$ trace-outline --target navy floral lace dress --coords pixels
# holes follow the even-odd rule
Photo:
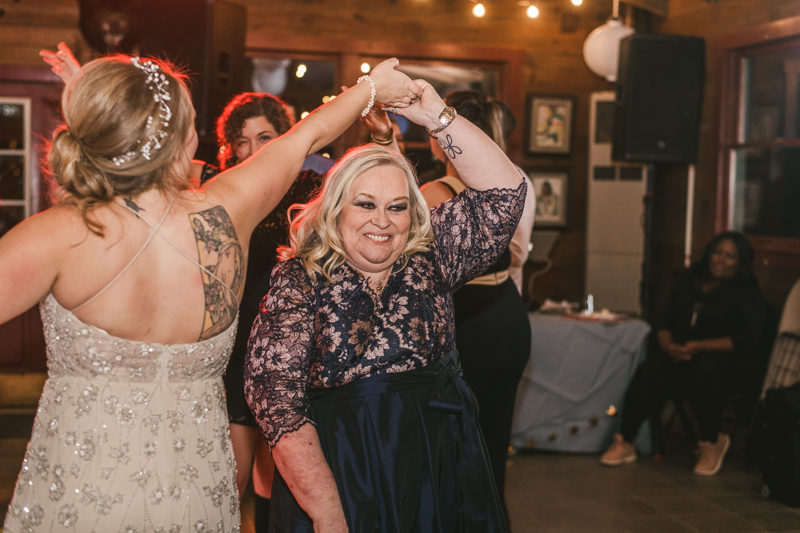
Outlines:
[[[525,195],[524,182],[517,189],[467,190],[431,211],[436,242],[430,251],[413,255],[403,270],[401,257],[380,295],[370,289],[366,279],[345,263],[334,272],[331,283],[320,277],[313,283],[297,257],[279,264],[273,272],[273,285],[262,305],[251,334],[245,369],[245,392],[253,414],[271,447],[284,435],[310,423],[317,427],[322,449],[336,480],[350,532],[495,532],[507,529],[480,431],[473,396],[461,378],[456,346],[452,292],[491,266],[508,245],[521,216]],[[313,524],[293,498],[283,479],[278,474],[273,487],[270,531],[312,532]]]

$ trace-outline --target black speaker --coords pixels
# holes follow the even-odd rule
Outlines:
[[[242,90],[245,61],[246,7],[221,0],[137,0],[137,17],[140,29],[139,48],[141,55],[154,56],[168,59],[188,69],[192,79],[191,87],[194,106],[197,113],[197,130],[201,141],[213,142],[214,121],[230,98]]]
[[[705,75],[705,43],[702,38],[671,35],[632,34],[620,41],[618,75],[613,126],[612,160],[646,163],[693,163],[696,159]]]

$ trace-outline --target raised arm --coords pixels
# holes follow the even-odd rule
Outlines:
[[[58,43],[57,51],[53,52],[49,50],[41,50],[39,54],[45,62],[51,66],[51,70],[60,77],[66,85],[77,73],[80,70],[81,66],[68,46],[64,42]]]
[[[319,108],[298,123],[287,133],[264,146],[252,157],[243,163],[219,175],[214,185],[208,186],[221,191],[243,225],[249,231],[271,211],[288,189],[299,171],[305,158],[328,144],[344,132],[359,116],[372,99],[372,84],[366,80],[359,83]],[[370,75],[374,85],[376,102],[397,107],[405,107],[422,93],[421,88],[406,76],[395,69],[398,64],[397,59],[389,59],[376,66]]]
[[[522,177],[513,164],[499,147],[477,127],[464,118],[456,117],[443,129],[434,135],[448,159],[452,162],[464,184],[473,189],[486,190],[493,188],[509,188],[516,189],[522,181]],[[441,127],[440,117],[446,107],[443,101],[432,87],[427,82],[417,81],[423,89],[422,98],[404,109],[400,108],[398,112],[418,124],[423,126],[430,132]]]

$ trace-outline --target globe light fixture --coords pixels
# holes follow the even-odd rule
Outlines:
[[[585,40],[583,48],[584,61],[592,72],[612,82],[616,82],[618,69],[619,41],[634,32],[634,29],[624,25],[618,15],[619,0],[614,0],[613,14],[604,24],[591,32]]]

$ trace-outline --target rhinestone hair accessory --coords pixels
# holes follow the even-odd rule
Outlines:
[[[171,110],[167,103],[171,99],[166,87],[169,83],[166,77],[160,70],[157,64],[149,60],[143,61],[137,57],[131,57],[130,63],[148,74],[145,83],[153,93],[154,100],[159,104],[158,116],[159,122],[157,130],[143,141],[137,142],[141,146],[138,151],[130,151],[120,156],[111,158],[115,165],[119,166],[135,158],[140,154],[149,161],[151,157],[151,152],[162,148],[161,141],[169,135],[166,131],[172,116]],[[150,128],[154,120],[154,115],[147,118],[146,128]]]

